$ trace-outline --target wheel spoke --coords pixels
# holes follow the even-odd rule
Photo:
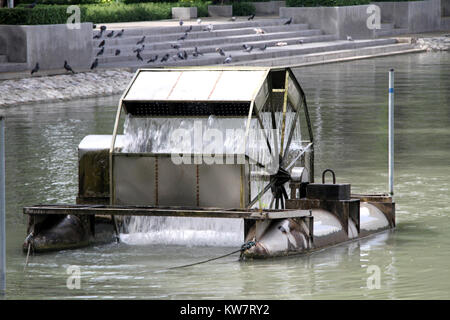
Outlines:
[[[290,150],[290,146],[292,141],[293,136],[296,126],[299,115],[297,111],[292,124],[291,127],[291,128],[286,145],[286,147],[282,156],[282,159],[280,165],[283,166],[286,160]]]
[[[289,74],[286,70],[285,79],[285,84],[282,111],[282,116],[281,133],[280,152],[280,157],[281,157],[283,153],[285,136],[286,124],[286,116],[287,108],[288,92]]]
[[[295,158],[285,169],[287,171],[291,168],[300,157],[312,146],[312,143],[309,143]]]
[[[266,140],[267,146],[269,150],[269,152],[272,156],[272,151],[269,140],[266,133],[266,130],[261,119],[258,111],[256,110],[255,109],[255,114],[263,132],[264,136]]]
[[[264,165],[257,161],[252,158],[251,158],[247,155],[245,155],[246,161],[247,159],[250,164],[254,164],[259,167],[262,168],[266,169],[264,168],[266,168],[265,165]],[[252,162],[254,163],[251,163]]]
[[[274,145],[275,151],[272,157],[279,156],[278,149],[278,135],[276,121],[274,107],[272,104],[272,109],[271,113],[272,119],[272,131],[274,135],[273,139],[274,141]]]
[[[269,205],[269,209],[271,209],[274,203],[275,197],[272,195],[271,201]]]
[[[308,127],[308,130],[310,141],[313,142],[313,133],[310,120],[308,108],[306,101],[306,97],[304,92],[302,88],[298,82],[295,76],[292,72],[293,71],[289,69],[288,71],[291,75],[292,82],[299,92],[302,100],[302,105],[304,112],[306,123]]]
[[[275,184],[275,180],[271,180],[268,185],[251,201],[247,207],[247,208],[251,208],[268,190]]]
[[[285,200],[286,199],[287,201],[288,197],[287,192],[285,187],[283,186],[285,185],[281,186],[282,194]]]

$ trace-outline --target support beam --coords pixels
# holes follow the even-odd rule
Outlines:
[[[243,209],[230,209],[230,210],[214,208],[194,208],[172,207],[155,207],[145,206],[141,207],[135,206],[117,206],[95,205],[91,206],[87,205],[39,205],[31,207],[24,207],[23,213],[30,215],[109,215],[113,216],[117,215],[128,216],[163,216],[217,218],[239,218],[260,220],[267,219],[276,219],[297,217],[301,217],[309,215],[309,211],[305,210],[267,210],[251,209],[247,210]]]
[[[389,181],[389,193],[392,197],[394,194],[394,69],[391,69],[389,73],[389,121],[388,119],[389,125]]]
[[[5,140],[4,135],[5,131],[4,126],[4,118],[0,114],[0,295],[5,294],[6,288],[6,233],[5,192]]]

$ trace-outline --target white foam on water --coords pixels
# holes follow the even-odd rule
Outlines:
[[[120,235],[121,241],[127,244],[134,245],[162,244],[168,245],[207,246],[241,246],[244,240],[243,219],[212,218],[148,217],[136,217],[131,218],[127,225],[127,232]]]

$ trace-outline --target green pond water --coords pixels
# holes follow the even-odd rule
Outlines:
[[[396,105],[395,118],[395,198],[397,209],[397,229],[369,238],[338,246],[307,256],[260,261],[238,262],[238,255],[189,268],[161,271],[168,267],[190,263],[221,255],[237,249],[233,247],[110,244],[33,256],[24,273],[25,256],[21,249],[26,232],[26,219],[21,212],[24,206],[42,203],[74,203],[77,192],[77,146],[84,136],[91,134],[111,134],[119,96],[58,103],[15,106],[4,110],[6,118],[7,286],[6,299],[63,299],[86,298],[109,299],[298,299],[450,299],[450,53],[423,53],[301,68],[294,70],[306,92],[315,139],[316,180],[325,168],[334,168],[338,182],[350,182],[354,193],[378,193],[387,191],[387,132],[388,70],[395,67]],[[68,275],[65,270],[71,265],[79,265],[81,273],[81,289],[69,290],[66,285]],[[369,265],[380,269],[380,289],[368,289]]]

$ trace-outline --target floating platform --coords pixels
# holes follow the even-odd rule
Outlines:
[[[113,241],[117,226],[113,217],[140,216],[152,216],[204,218],[244,219],[244,237],[246,241],[254,241],[256,245],[243,251],[241,256],[245,259],[254,258],[264,258],[305,253],[352,240],[361,238],[390,229],[395,227],[395,205],[389,195],[353,195],[350,200],[331,200],[302,198],[286,200],[287,209],[280,210],[199,208],[136,206],[86,205],[40,205],[24,208],[23,213],[29,216],[28,234],[33,235],[23,243],[26,251],[31,239],[35,252],[43,252],[57,249],[78,248],[107,239]]]
[[[36,252],[80,247],[99,242],[117,239],[122,222],[131,216],[156,216],[186,218],[231,218],[244,220],[243,238],[254,245],[241,251],[242,258],[263,258],[304,253],[387,230],[395,227],[395,205],[389,195],[352,195],[350,183],[336,183],[335,173],[329,168],[322,172],[322,183],[314,183],[314,139],[305,95],[291,68],[221,67],[204,67],[200,68],[139,69],[119,102],[112,135],[93,135],[85,137],[78,147],[79,169],[79,188],[76,205],[41,205],[25,207],[23,213],[29,216],[28,235],[24,244],[24,250],[33,248]],[[189,140],[194,135],[194,146],[163,140],[182,127]],[[197,130],[199,126],[210,131],[215,137],[223,139],[217,146],[223,150],[207,149],[213,143]],[[124,135],[118,133],[122,114],[125,114]],[[325,183],[325,173],[332,173],[334,183]],[[228,130],[239,133],[238,137],[227,134]],[[200,135],[200,146],[196,145],[195,138]]]

